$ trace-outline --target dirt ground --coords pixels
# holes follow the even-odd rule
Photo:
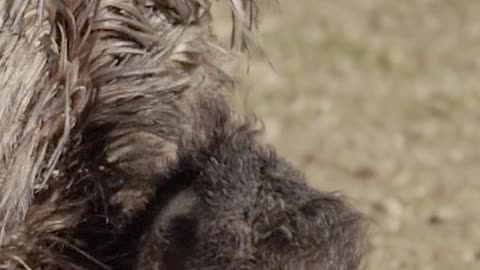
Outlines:
[[[243,77],[239,93],[247,98],[247,104],[266,124],[265,140],[305,172],[308,179],[316,188],[327,191],[340,191],[369,216],[371,223],[370,236],[371,248],[363,269],[463,269],[480,270],[480,134],[480,0],[284,0],[263,17],[261,41],[276,69],[276,74],[263,59],[252,58],[249,75]],[[218,27],[220,33],[228,31],[230,26],[224,21]]]

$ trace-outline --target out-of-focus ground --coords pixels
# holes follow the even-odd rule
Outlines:
[[[277,75],[262,59],[252,58],[249,75],[243,77],[238,94],[247,97],[248,107],[257,113],[266,125],[265,141],[276,146],[277,150],[303,170],[312,185],[324,191],[340,191],[371,218],[370,238],[372,246],[363,269],[403,269],[438,270],[449,269],[480,270],[480,0],[281,0],[279,7],[270,9],[264,17],[260,28],[262,44],[277,70]],[[217,25],[221,33],[228,32],[230,26],[225,16]]]

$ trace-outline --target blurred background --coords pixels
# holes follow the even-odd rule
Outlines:
[[[278,5],[266,6],[260,27],[261,42],[276,70],[271,69],[265,59],[253,57],[250,61],[250,73],[240,77],[239,99],[258,115],[266,124],[265,141],[273,145],[289,160],[303,170],[312,186],[325,191],[340,191],[369,216],[371,222],[370,235],[371,247],[363,269],[445,269],[479,270],[480,264],[480,0],[280,0]],[[218,31],[226,35],[231,28],[228,15],[217,22]]]

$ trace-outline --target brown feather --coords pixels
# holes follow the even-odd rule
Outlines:
[[[228,87],[230,79],[220,67],[229,56],[226,50],[221,49],[210,29],[210,2],[206,0],[138,0],[8,0],[0,2],[0,269],[74,269],[76,262],[68,259],[71,253],[87,258],[73,236],[79,222],[85,218],[92,202],[105,200],[99,177],[105,173],[98,170],[105,165],[130,177],[130,183],[113,194],[106,204],[129,203],[121,206],[135,213],[143,208],[152,185],[145,180],[154,175],[161,174],[169,162],[176,159],[175,153],[179,142],[188,141],[194,136],[201,136],[209,128],[198,124],[203,116],[192,119],[200,98],[223,99],[224,92],[218,90]],[[229,0],[236,24],[240,25],[241,37],[249,39],[257,13],[252,0]],[[106,151],[88,152],[101,154],[108,164],[82,159],[84,149],[95,149],[101,144]],[[144,185],[138,198],[126,191],[139,184]],[[152,156],[165,157],[152,163]],[[170,116],[171,110],[179,113]]]

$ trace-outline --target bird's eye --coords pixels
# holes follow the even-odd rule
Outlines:
[[[169,239],[173,245],[184,248],[191,247],[195,244],[196,240],[196,234],[198,223],[194,218],[186,216],[178,216],[173,218],[169,226],[168,233],[169,231]]]
[[[185,216],[178,216],[173,218],[170,224],[168,229],[169,247],[164,255],[164,260],[168,270],[181,270],[185,269],[185,263],[192,253],[194,247],[197,241],[196,233],[198,225],[197,224],[198,222],[193,218]]]

